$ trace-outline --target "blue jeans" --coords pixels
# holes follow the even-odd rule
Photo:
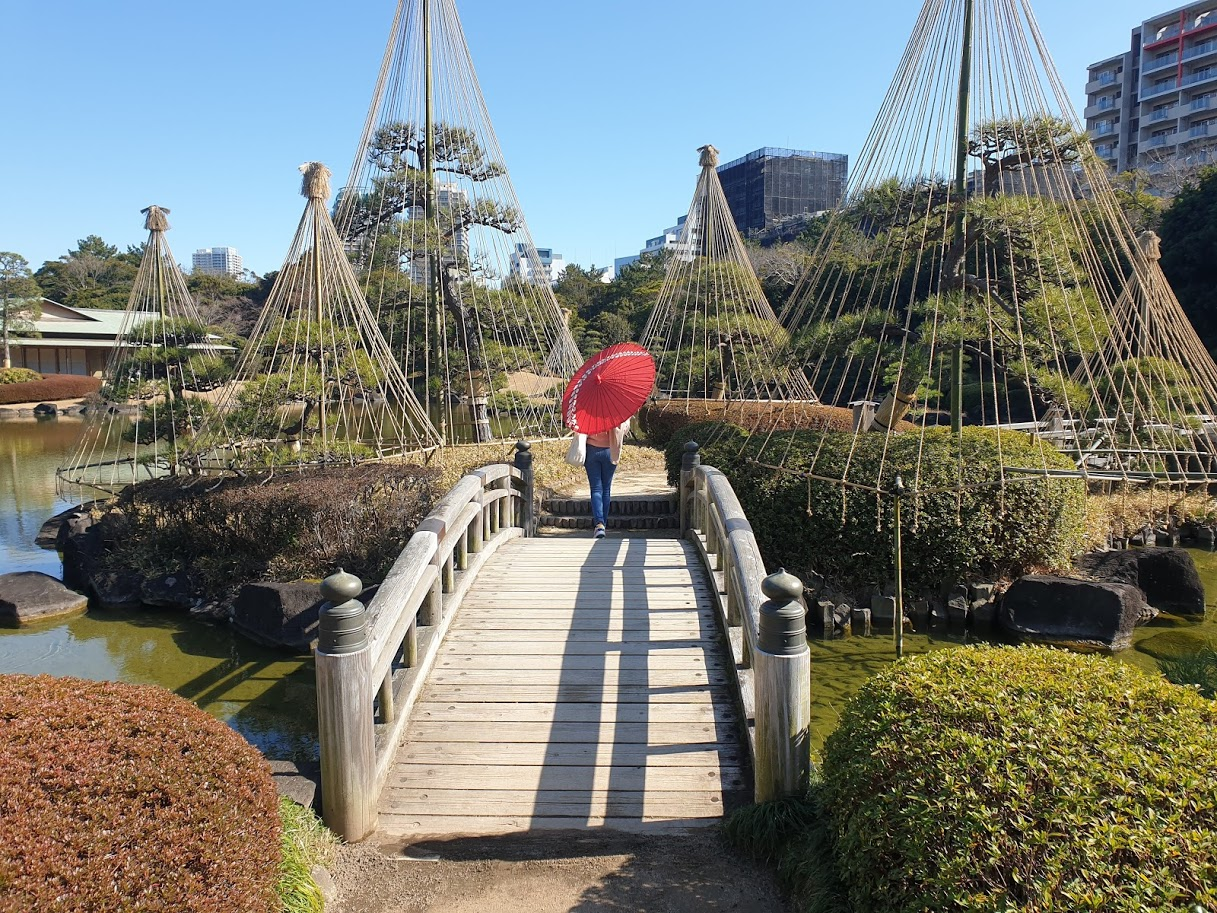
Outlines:
[[[595,524],[606,524],[608,512],[611,502],[611,483],[616,467],[611,458],[610,448],[587,445],[586,449],[585,468],[589,483],[593,519]]]

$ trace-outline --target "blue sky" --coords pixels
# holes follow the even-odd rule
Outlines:
[[[121,247],[144,240],[140,209],[153,202],[172,209],[170,243],[180,262],[201,246],[234,246],[259,274],[279,267],[302,209],[296,166],[305,160],[325,160],[341,183],[355,153],[396,0],[211,0],[196,4],[123,0],[5,0],[0,151],[0,249],[21,252],[36,269],[92,232]],[[710,141],[729,160],[766,144],[858,155],[921,6],[916,0],[833,3],[798,0],[514,0],[457,0],[492,119],[534,240],[583,265],[604,265],[639,248],[686,210],[698,175],[696,148]],[[1133,24],[1170,7],[1122,0],[1040,0],[1035,11],[1065,83],[1080,108],[1087,64],[1124,50]]]

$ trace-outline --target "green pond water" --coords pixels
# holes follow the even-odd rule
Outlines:
[[[91,608],[89,612],[68,621],[13,629],[0,628],[0,673],[45,674],[163,686],[190,700],[236,729],[269,758],[305,761],[317,758],[315,686],[311,658],[292,656],[258,647],[225,627],[196,622],[183,615],[159,610],[116,611]],[[55,470],[66,461],[83,427],[83,421],[64,417],[48,420],[0,420],[0,573],[38,571],[59,577],[63,568],[56,552],[38,549],[32,542],[46,519],[78,502],[56,493]]]
[[[0,673],[46,674],[159,685],[171,689],[229,724],[272,759],[311,760],[317,758],[315,691],[311,659],[262,649],[224,627],[195,622],[182,615],[155,610],[117,611],[95,609],[68,622],[18,629],[0,629]],[[33,569],[59,577],[62,568],[57,553],[37,549],[32,542],[44,520],[76,502],[56,494],[55,468],[65,462],[82,427],[80,420],[0,420],[0,574]],[[868,677],[895,659],[891,630],[867,636],[812,641],[813,749],[818,753],[826,736],[835,728],[842,707]],[[1136,632],[1135,645],[1174,630],[1217,642],[1217,613],[1211,606],[1203,623],[1163,616]],[[959,645],[977,638],[945,628],[904,635],[906,656]],[[1192,550],[1210,598],[1217,597],[1217,553]],[[1136,647],[1113,658],[1155,671],[1155,659]]]

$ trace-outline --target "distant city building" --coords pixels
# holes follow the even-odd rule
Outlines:
[[[469,229],[464,222],[464,215],[468,209],[468,193],[458,185],[453,183],[438,183],[436,187],[436,205],[440,213],[455,210],[455,214],[451,215],[453,230],[449,255],[455,255],[458,260],[467,260],[470,254]],[[420,253],[412,258],[411,267],[411,281],[416,284],[427,285],[429,281],[427,259]],[[409,208],[409,219],[421,222],[425,220],[425,206],[414,206]]]
[[[1086,128],[1098,155],[1115,171],[1144,167],[1152,170],[1173,162],[1191,165],[1217,160],[1217,2],[1207,0],[1153,16],[1132,30],[1130,50],[1090,66],[1087,85]]]
[[[845,193],[848,176],[848,155],[765,147],[718,167],[717,171],[737,228],[744,235],[761,231],[774,225],[836,208]]]
[[[510,256],[510,275],[526,282],[537,283],[547,282],[552,284],[557,282],[566,268],[566,263],[562,255],[549,248],[534,248],[531,255],[528,246],[523,244],[516,244],[515,249]]]
[[[684,215],[678,218],[676,224],[666,229],[659,235],[649,239],[639,254],[616,258],[614,262],[614,274],[619,274],[625,267],[637,262],[644,256],[659,254],[666,250],[670,250],[679,255],[683,254],[687,256],[700,245],[701,239],[700,227],[696,225],[690,226],[690,239],[682,246],[681,239],[688,217]]]
[[[227,247],[197,249],[192,256],[192,271],[197,274],[222,275],[239,280],[244,276],[243,262],[241,257],[235,248]]]

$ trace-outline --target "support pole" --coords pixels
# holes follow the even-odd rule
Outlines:
[[[966,173],[968,150],[968,134],[974,5],[974,0],[965,0],[958,102],[956,171],[955,178],[955,201],[956,207],[954,227],[955,238],[962,244],[965,229]],[[962,394],[964,355],[963,340],[959,340],[952,353],[951,372],[951,428],[953,433],[960,434],[962,430]],[[960,268],[966,270],[966,251],[963,251]],[[966,296],[966,285],[961,289],[961,296]]]
[[[423,162],[426,184],[425,213],[426,231],[432,234],[427,255],[428,312],[432,338],[428,351],[429,357],[425,372],[425,402],[431,402],[431,366],[441,374],[444,322],[443,318],[440,285],[440,261],[438,248],[440,237],[437,215],[438,204],[435,177],[434,144],[435,138],[434,111],[434,84],[431,17],[431,0],[421,0],[422,27],[424,50],[424,76],[425,114]],[[444,400],[447,377],[442,376],[435,394],[436,414],[441,445],[448,445],[447,416]]]
[[[320,208],[324,203],[319,200],[311,200],[313,211],[313,276],[318,339],[320,387],[318,399],[319,428],[323,460],[328,449],[326,369],[324,329],[323,276],[321,265],[321,217]]]
[[[897,660],[903,657],[903,632],[904,612],[902,556],[901,509],[904,487],[902,478],[897,475],[893,491],[894,557],[896,583],[894,623],[894,639]]]
[[[803,584],[798,578],[781,570],[763,580],[761,588],[767,599],[759,608],[757,647],[753,655],[755,694],[755,801],[759,803],[804,794],[808,788],[810,775],[811,661],[806,635],[806,608],[802,600]]]

